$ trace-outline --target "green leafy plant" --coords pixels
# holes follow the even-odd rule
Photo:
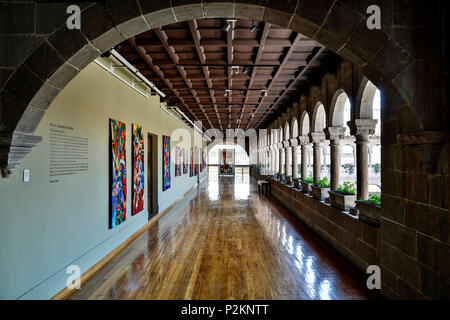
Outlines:
[[[379,164],[375,164],[371,166],[373,167],[375,174],[376,174],[380,173],[381,169],[381,165]]]
[[[325,178],[319,180],[317,184],[316,182],[316,186],[320,187],[321,188],[330,188],[330,183],[327,177],[323,177]]]
[[[310,176],[304,179],[303,182],[312,184],[313,182],[313,178],[310,174]]]
[[[371,197],[367,200],[361,200],[363,199],[359,200],[364,203],[371,204],[378,206],[381,206],[381,196],[379,195],[371,195]]]
[[[344,168],[345,172],[351,175],[352,173],[353,175],[354,169],[354,164],[344,164],[342,167]]]
[[[356,183],[346,182],[343,183],[343,184],[338,187],[336,191],[342,194],[347,195],[356,195]]]

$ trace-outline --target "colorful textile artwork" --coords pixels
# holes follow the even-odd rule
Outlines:
[[[220,174],[225,175],[234,175],[233,153],[233,150],[223,150],[222,153],[220,164]]]
[[[175,149],[175,176],[181,176],[182,174],[182,151],[181,147],[176,146]]]
[[[111,190],[110,225],[111,229],[120,224],[126,220],[127,183],[126,168],[126,124],[116,120],[110,119],[110,131],[111,145],[110,143],[111,157],[110,161],[111,167],[110,176]]]
[[[133,157],[132,161],[133,165],[133,197],[132,201],[133,205],[132,210],[132,216],[138,213],[144,209],[144,139],[142,131],[142,127],[132,123],[133,145]]]
[[[187,174],[188,172],[189,155],[189,153],[187,149],[183,149],[183,174]]]
[[[198,152],[199,148],[196,146],[194,146],[194,153],[195,163],[195,167],[194,167],[195,169],[194,174],[195,176],[199,174],[199,169],[198,156],[199,156]]]
[[[164,191],[168,190],[171,186],[170,165],[170,137],[168,136],[164,136],[162,137],[163,141],[163,171],[162,169],[163,177],[163,191]]]
[[[191,154],[189,172],[190,170],[190,176],[191,178],[194,174],[194,149],[195,148],[191,147]]]

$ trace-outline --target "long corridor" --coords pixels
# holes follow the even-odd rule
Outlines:
[[[369,299],[371,295],[365,287],[365,279],[345,260],[276,201],[259,195],[255,181],[249,177],[248,170],[238,171],[236,177],[218,177],[217,171],[210,170],[207,178],[155,224],[142,234],[110,263],[70,298],[75,299]]]

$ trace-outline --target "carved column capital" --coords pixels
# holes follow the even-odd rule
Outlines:
[[[297,147],[298,145],[298,140],[296,139],[290,139],[290,145],[293,147]]]
[[[325,142],[325,133],[313,132],[309,133],[310,139],[313,144],[320,144]]]
[[[300,145],[302,146],[310,144],[310,140],[309,136],[299,136],[298,139]]]
[[[288,141],[283,141],[283,147],[285,148],[289,148],[290,146],[290,142]]]
[[[376,134],[375,133],[375,128],[378,121],[379,120],[371,119],[357,119],[350,121],[347,123],[350,129],[351,134],[357,137],[365,137],[366,135],[368,140],[368,136]]]
[[[329,140],[338,140],[343,139],[345,138],[345,134],[346,128],[344,127],[328,127],[324,130],[326,137],[326,139]]]

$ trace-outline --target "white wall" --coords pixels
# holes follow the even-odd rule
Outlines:
[[[158,135],[158,181],[159,211],[164,210],[197,183],[197,177],[189,177],[189,173],[175,178],[175,166],[171,166],[172,187],[168,191],[162,192],[162,135],[169,135],[182,125],[159,108],[160,102],[157,96],[148,99],[128,87],[93,62],[87,67],[59,94],[46,113],[35,134],[44,138],[15,170],[10,179],[0,179],[0,262],[0,299],[48,299],[64,288],[68,276],[65,272],[68,265],[75,264],[80,266],[82,274],[147,223],[147,198],[143,211],[131,217],[132,164],[131,159],[131,124],[136,123],[142,126],[147,148],[147,131]],[[126,123],[127,137],[126,143],[128,192],[127,201],[127,220],[113,229],[109,229],[109,206],[110,196],[109,173],[109,117]],[[50,183],[54,178],[49,177],[49,140],[50,122],[74,127],[72,134],[89,138],[89,171],[74,175],[55,178],[60,182]],[[22,178],[24,169],[31,169],[31,182],[25,183]],[[207,174],[205,169],[201,174],[201,178]],[[147,152],[144,159],[147,167]],[[147,191],[147,180],[144,185]]]

